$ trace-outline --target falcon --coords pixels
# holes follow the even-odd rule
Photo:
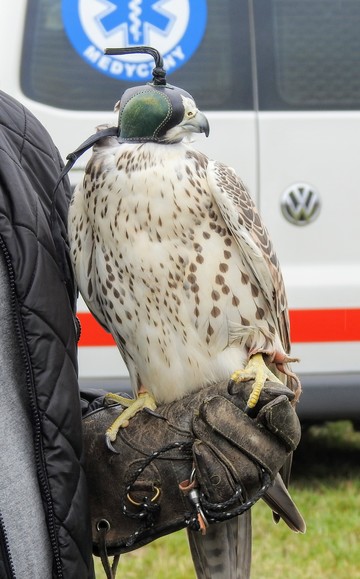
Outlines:
[[[189,93],[166,83],[165,75],[158,63],[152,83],[126,90],[117,106],[119,113],[119,136],[103,139],[95,146],[83,180],[74,192],[69,213],[69,233],[72,262],[79,289],[91,312],[112,335],[127,366],[136,400],[120,417],[107,436],[114,441],[119,426],[126,426],[129,417],[142,406],[155,407],[210,385],[230,378],[236,381],[255,379],[255,386],[248,403],[249,408],[254,407],[265,380],[280,381],[279,377],[289,375],[299,392],[298,381],[288,368],[290,345],[288,312],[283,280],[276,255],[267,231],[245,186],[234,170],[220,162],[212,160],[194,148],[190,142],[194,133],[209,134],[209,123]],[[243,515],[232,521],[213,526],[207,536],[193,540],[192,549],[199,577],[247,577],[246,571],[250,522],[248,516]],[[242,551],[237,546],[239,541],[243,543]]]

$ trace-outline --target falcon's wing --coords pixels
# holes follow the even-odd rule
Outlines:
[[[70,245],[70,252],[76,280],[81,294],[90,311],[105,330],[109,331],[105,310],[102,305],[96,286],[96,275],[101,280],[103,271],[98,271],[102,261],[96,259],[97,247],[94,230],[92,225],[93,221],[88,214],[89,208],[87,198],[94,194],[95,182],[101,174],[105,174],[105,168],[113,160],[114,152],[120,146],[117,138],[113,136],[107,136],[97,141],[93,148],[92,155],[86,167],[86,171],[83,179],[76,187],[70,204],[68,218],[68,233]],[[109,125],[99,125],[95,130],[100,131],[109,127]]]
[[[68,230],[71,258],[79,290],[91,313],[105,330],[112,333],[114,339],[129,371],[134,392],[136,391],[137,373],[133,362],[126,348],[125,340],[119,334],[112,331],[112,325],[107,310],[102,301],[102,293],[99,289],[98,284],[107,277],[106,266],[102,254],[101,245],[98,240],[92,224],[93,220],[89,214],[87,198],[94,193],[94,183],[99,176],[106,173],[107,166],[112,163],[112,159],[119,144],[115,138],[108,138],[100,140],[93,150],[93,154],[86,168],[86,172],[83,181],[79,183],[74,192],[69,209],[68,222]]]
[[[86,195],[87,191],[85,180],[77,186],[74,192],[69,209],[68,222],[68,231],[70,246],[71,258],[77,283],[81,294],[90,311],[101,325],[108,331],[106,317],[101,305],[96,289],[96,261],[95,257],[96,247],[94,236],[94,232],[90,220],[87,215]]]
[[[226,224],[237,243],[245,260],[268,304],[273,316],[273,321],[278,330],[285,352],[290,352],[289,324],[286,295],[282,276],[278,260],[267,231],[251,198],[245,186],[236,174],[234,170],[219,162],[210,161],[208,167],[208,180],[212,194],[220,210]]]

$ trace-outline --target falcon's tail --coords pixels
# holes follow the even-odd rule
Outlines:
[[[251,544],[252,540],[251,525],[251,513],[249,509],[243,514],[228,521],[217,524],[210,525],[207,529],[206,535],[189,531],[188,535],[190,547],[195,569],[198,579],[249,579],[250,575],[251,559]]]
[[[306,533],[306,524],[302,516],[298,510],[295,504],[286,488],[286,487],[279,473],[275,478],[274,485],[270,487],[262,498],[269,507],[273,510],[275,523],[277,523],[280,518],[295,532]]]

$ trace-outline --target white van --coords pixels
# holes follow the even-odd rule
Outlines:
[[[197,146],[210,156],[233,166],[249,187],[273,239],[282,266],[290,308],[293,354],[302,359],[296,370],[301,376],[304,391],[298,410],[303,421],[345,418],[360,422],[360,32],[360,2],[350,0],[142,0],[17,0],[7,3],[0,20],[1,88],[23,102],[46,126],[64,157],[86,139],[100,123],[117,121],[112,108],[126,88],[148,81],[153,64],[147,56],[104,57],[103,48],[144,44],[154,45],[164,56],[169,82],[190,91],[211,123],[210,139],[198,139]],[[79,300],[79,314],[83,328],[79,349],[80,381],[107,387],[126,380],[126,370],[110,337],[102,331]],[[86,161],[84,156],[77,164],[71,178],[77,181]]]

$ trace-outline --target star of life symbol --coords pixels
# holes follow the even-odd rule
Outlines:
[[[154,63],[148,55],[130,55],[112,56],[102,54],[105,47],[128,47],[142,45],[148,45],[157,48],[164,58],[164,66],[167,72],[172,72],[189,60],[199,46],[205,32],[207,11],[206,0],[62,0],[62,12],[64,27],[70,41],[76,50],[86,62],[103,73],[118,79],[133,81],[150,79]]]
[[[153,0],[133,0],[129,2],[125,2],[121,0],[115,0],[111,1],[103,0],[108,6],[98,17],[99,24],[103,27],[104,33],[111,35],[118,29],[123,28],[124,34],[127,38],[126,46],[146,45],[149,44],[149,32],[151,28],[156,29],[161,34],[167,34],[174,17],[164,9],[160,8],[163,2],[157,2],[157,9],[154,5]]]

